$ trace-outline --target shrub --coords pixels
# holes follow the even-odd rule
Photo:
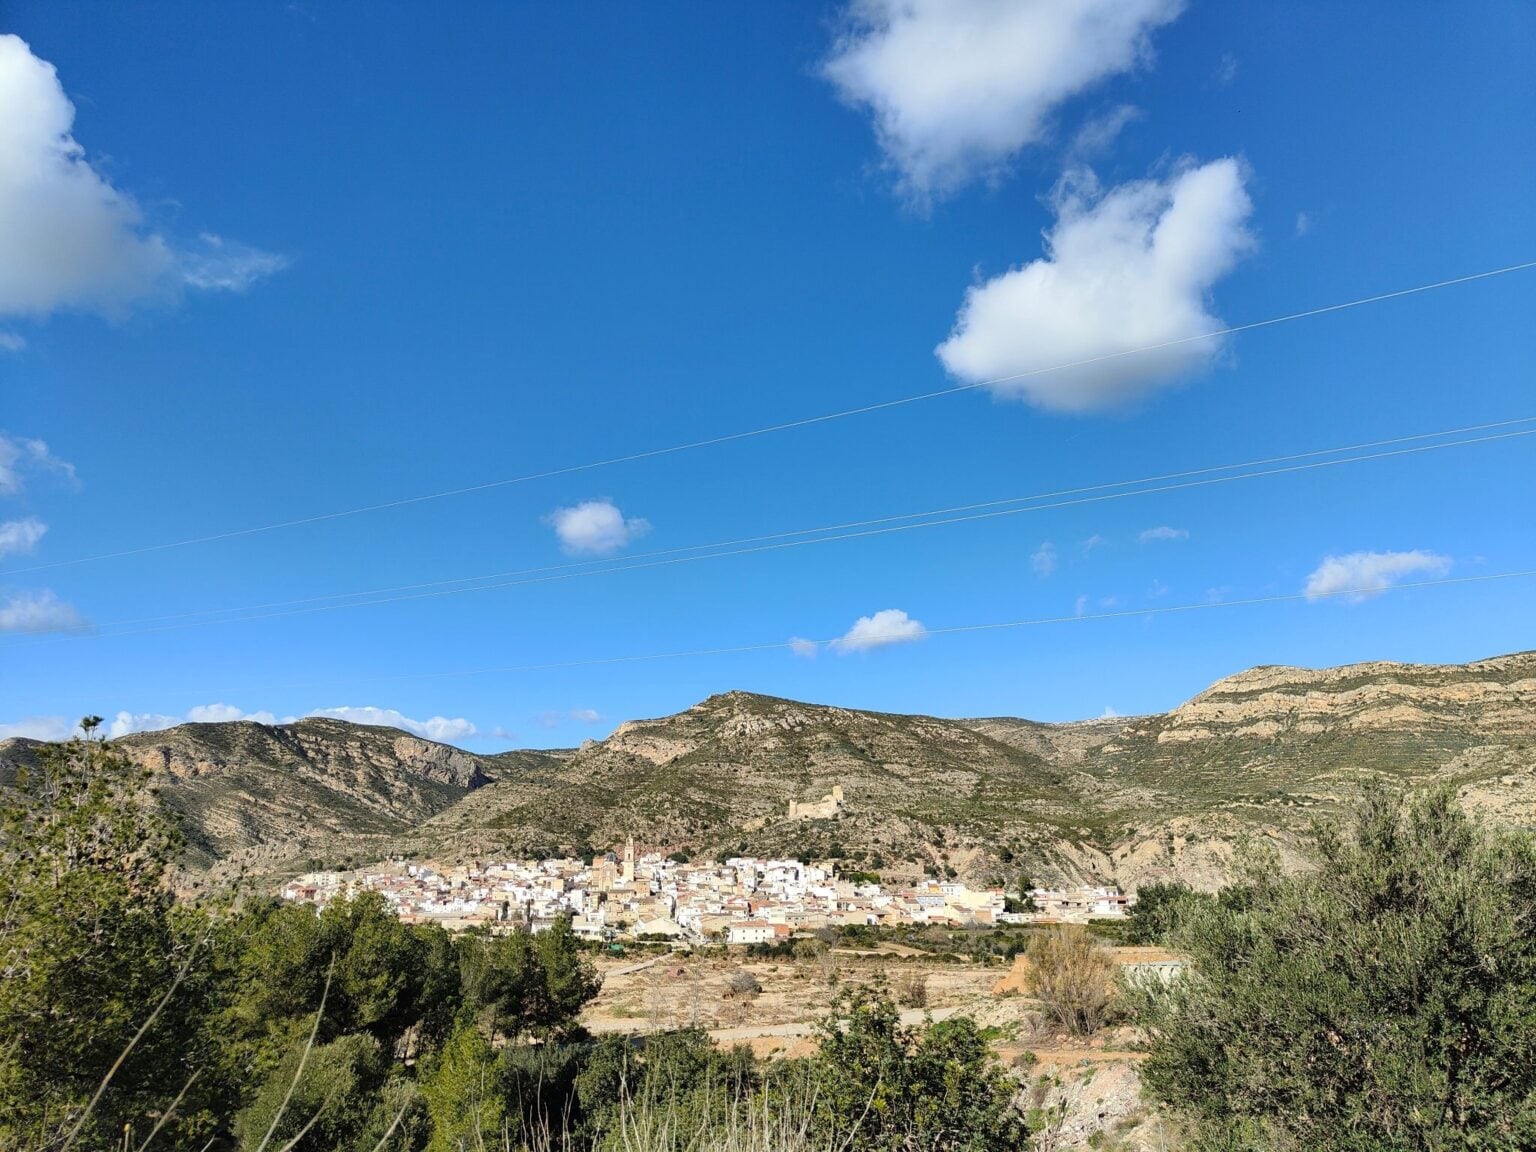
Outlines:
[[[920,972],[909,972],[899,981],[896,988],[896,996],[898,1003],[904,1007],[915,1008],[926,1008],[928,1003],[927,975]]]
[[[1075,1036],[1091,1035],[1108,1020],[1115,996],[1114,965],[1108,954],[1083,928],[1063,926],[1033,937],[1025,951],[1027,964],[1026,985],[1030,994],[1040,1001],[1056,1025]]]
[[[820,1049],[810,1063],[822,1146],[872,1152],[1007,1152],[1024,1147],[1026,1132],[1011,1104],[1015,1084],[996,1063],[980,1031],[969,1017],[955,1017],[916,1029],[902,1027],[897,1005],[878,988],[855,988],[840,993],[819,1030]]]
[[[761,984],[754,974],[744,969],[739,969],[731,975],[728,981],[728,989],[733,996],[740,997],[755,997],[763,991]]]
[[[1184,913],[1206,897],[1197,893],[1186,883],[1176,881],[1165,883],[1155,883],[1139,886],[1136,895],[1136,902],[1130,906],[1126,923],[1126,937],[1128,944],[1143,945],[1166,943],[1170,934]]]
[[[1166,987],[1147,982],[1129,992],[1150,1043],[1143,1079],[1150,1094],[1188,1118],[1202,1148],[1302,1148],[1324,1152],[1369,1149],[1511,1149],[1536,1147],[1536,880],[1536,845],[1528,834],[1479,832],[1457,808],[1448,788],[1407,802],[1373,789],[1349,830],[1319,829],[1316,839],[1316,872],[1283,878],[1257,874],[1244,901],[1205,904],[1176,931],[1175,940],[1190,956],[1189,968]]]

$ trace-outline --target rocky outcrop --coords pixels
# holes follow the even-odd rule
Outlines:
[[[1426,733],[1438,729],[1492,737],[1536,734],[1536,655],[1524,654],[1453,666],[1366,663],[1318,671],[1283,667],[1259,667],[1223,680],[1168,715],[1155,736],[1161,743],[1179,743],[1226,737],[1265,740],[1285,734],[1305,737],[1340,730]]]

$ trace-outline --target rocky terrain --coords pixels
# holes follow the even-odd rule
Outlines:
[[[188,829],[188,873],[213,882],[242,870],[264,876],[400,852],[449,859],[497,853],[551,853],[610,848],[632,832],[645,847],[694,853],[783,852],[830,856],[895,877],[929,871],[980,881],[1018,878],[1114,881],[1126,886],[1174,876],[1206,888],[1222,883],[1241,844],[1261,840],[1294,866],[1309,823],[1340,811],[1372,775],[1410,786],[1448,780],[1471,808],[1501,823],[1536,827],[1536,652],[1452,666],[1371,663],[1321,670],[1263,666],[1231,676],[1165,715],[1051,725],[1016,718],[946,719],[856,711],[737,692],[720,693],[673,717],[633,721],[581,749],[478,755],[392,730],[318,719],[271,727],[246,722],[194,725],[124,738],[118,747],[158,775],[162,798]],[[789,820],[788,801],[817,800],[838,784],[845,790],[845,809],[829,819]],[[16,740],[0,743],[0,770],[27,761],[36,745]]]

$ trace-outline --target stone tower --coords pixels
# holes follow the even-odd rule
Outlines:
[[[632,835],[627,838],[623,859],[621,875],[621,884],[632,884],[635,877],[635,849]]]

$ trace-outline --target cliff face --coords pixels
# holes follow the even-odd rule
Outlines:
[[[1156,738],[1163,742],[1187,742],[1220,737],[1269,739],[1281,736],[1305,737],[1340,731],[1428,734],[1439,731],[1469,737],[1499,739],[1531,735],[1536,694],[1536,657],[1526,653],[1457,666],[1431,666],[1367,663],[1317,671],[1282,667],[1260,667],[1223,680],[1168,715]]]
[[[1138,883],[1178,877],[1207,888],[1221,883],[1242,843],[1267,843],[1287,867],[1300,865],[1303,834],[1313,820],[1342,813],[1368,777],[1412,787],[1444,782],[1457,788],[1467,806],[1497,822],[1536,828],[1536,653],[1449,666],[1374,663],[1319,670],[1262,666],[1224,679],[1166,715],[1047,725],[1009,717],[962,720],[865,712],[737,692],[722,693],[669,717],[632,721],[579,749],[480,756],[393,730],[317,718],[275,728],[249,723],[194,725],[124,738],[118,746],[159,775],[164,802],[181,816],[191,844],[189,864],[216,881],[237,869],[273,873],[348,856],[361,861],[400,851],[446,858],[607,848],[631,834],[648,847],[703,853],[777,852],[832,856],[895,876],[933,869],[978,881],[1015,880],[1021,871],[1045,878]],[[788,802],[815,801],[839,784],[846,794],[843,810],[828,819],[790,820]],[[0,772],[31,755],[30,741],[0,743]]]

